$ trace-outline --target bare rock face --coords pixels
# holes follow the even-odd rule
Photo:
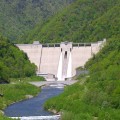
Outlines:
[[[4,113],[1,109],[0,111],[0,115],[4,115]]]
[[[57,111],[58,110],[53,109],[49,109],[47,110],[57,115],[60,115],[62,113]]]
[[[29,99],[34,97],[31,95],[26,95],[26,97],[25,95],[26,99]]]

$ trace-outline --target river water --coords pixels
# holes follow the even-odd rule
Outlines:
[[[44,110],[43,106],[46,100],[48,100],[48,99],[58,95],[63,92],[63,90],[64,86],[62,85],[49,85],[51,86],[47,86],[43,87],[41,91],[38,96],[35,97],[27,100],[15,103],[7,107],[4,112],[5,112],[5,115],[9,117],[16,117],[31,116],[50,116],[54,114]]]

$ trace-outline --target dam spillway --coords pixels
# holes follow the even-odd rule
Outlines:
[[[99,41],[94,43],[80,43],[64,42],[52,44],[40,44],[38,41],[34,41],[33,44],[16,44],[16,45],[19,49],[24,51],[27,55],[32,64],[33,62],[37,67],[37,74],[43,75],[47,75],[50,74],[55,76],[55,79],[56,77],[58,81],[63,81],[67,78],[70,78],[76,75],[76,68],[81,67],[83,67],[88,60],[95,54],[98,53],[101,48],[104,44],[106,40],[104,39],[103,41]]]

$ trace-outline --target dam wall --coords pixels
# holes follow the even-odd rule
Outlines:
[[[28,57],[31,62],[32,63],[33,63],[37,66],[37,70],[39,70],[41,58],[42,53],[41,55],[42,49],[42,45],[40,44],[17,44],[17,46],[18,48],[26,53]]]
[[[43,47],[42,50],[41,60],[40,69],[39,68],[38,73],[44,73],[57,75],[58,66],[60,55],[60,48],[56,47]]]
[[[103,46],[106,41],[105,38],[103,41],[99,41],[95,43],[79,43],[65,42],[53,44],[41,44],[37,41],[36,41],[32,44],[16,44],[16,45],[19,49],[24,51],[28,56],[29,60],[37,66],[37,74],[47,75],[48,74],[53,74],[57,79],[58,80],[65,80],[65,78],[69,78],[75,76],[76,74],[76,68],[80,67],[84,67],[85,64],[93,55],[98,53],[99,51]]]

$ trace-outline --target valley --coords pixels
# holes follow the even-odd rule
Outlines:
[[[0,120],[9,120],[10,118],[5,117],[2,112],[7,106],[14,102],[25,99],[25,95],[31,95],[36,96],[40,92],[40,88],[34,86],[29,84],[29,82],[39,81],[46,81],[43,77],[36,76],[37,66],[29,60],[27,54],[20,50],[14,43],[21,44],[31,44],[35,41],[38,41],[42,44],[52,44],[64,42],[72,42],[76,44],[81,43],[92,43],[106,39],[106,42],[104,46],[97,54],[93,54],[92,58],[87,61],[84,66],[79,66],[78,70],[80,71],[85,70],[89,73],[73,77],[72,80],[76,79],[77,82],[72,85],[64,87],[64,92],[58,96],[49,99],[45,102],[44,107],[45,110],[53,111],[54,110],[61,114],[61,120],[120,120],[120,0],[102,0],[98,1],[92,0],[50,0],[48,3],[48,0],[5,0],[1,0],[0,3],[0,96]],[[78,63],[85,62],[81,59],[76,62]],[[82,54],[78,52],[77,55]],[[44,59],[42,63],[45,63]],[[45,67],[41,68],[45,70]],[[64,55],[65,59],[67,57]]]

